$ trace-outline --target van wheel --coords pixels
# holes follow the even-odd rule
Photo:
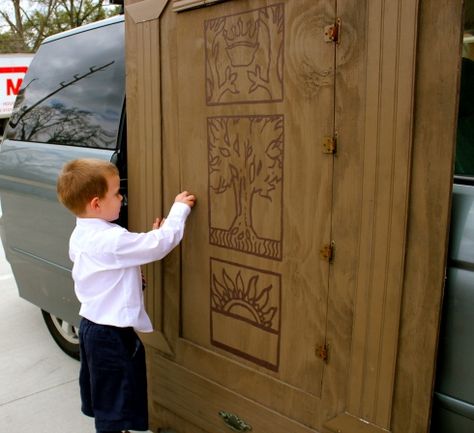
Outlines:
[[[60,348],[68,355],[78,360],[79,360],[79,345],[78,328],[63,320],[41,309],[43,318],[51,335]]]

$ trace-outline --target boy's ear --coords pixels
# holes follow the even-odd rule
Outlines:
[[[89,202],[90,208],[95,211],[96,210],[98,210],[100,206],[99,205],[99,201],[100,203],[99,197],[96,196]]]

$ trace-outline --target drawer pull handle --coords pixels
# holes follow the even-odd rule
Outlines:
[[[243,420],[236,415],[228,412],[220,411],[219,415],[230,429],[236,432],[246,432],[252,430],[252,427]]]

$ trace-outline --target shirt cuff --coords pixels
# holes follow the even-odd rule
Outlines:
[[[168,218],[173,217],[187,218],[191,211],[191,207],[184,203],[180,202],[175,202],[172,206],[168,215]]]

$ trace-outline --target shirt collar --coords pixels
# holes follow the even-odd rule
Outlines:
[[[76,217],[76,225],[80,227],[99,227],[97,228],[104,227],[110,227],[114,225],[114,224],[102,219],[98,218],[86,218]]]

